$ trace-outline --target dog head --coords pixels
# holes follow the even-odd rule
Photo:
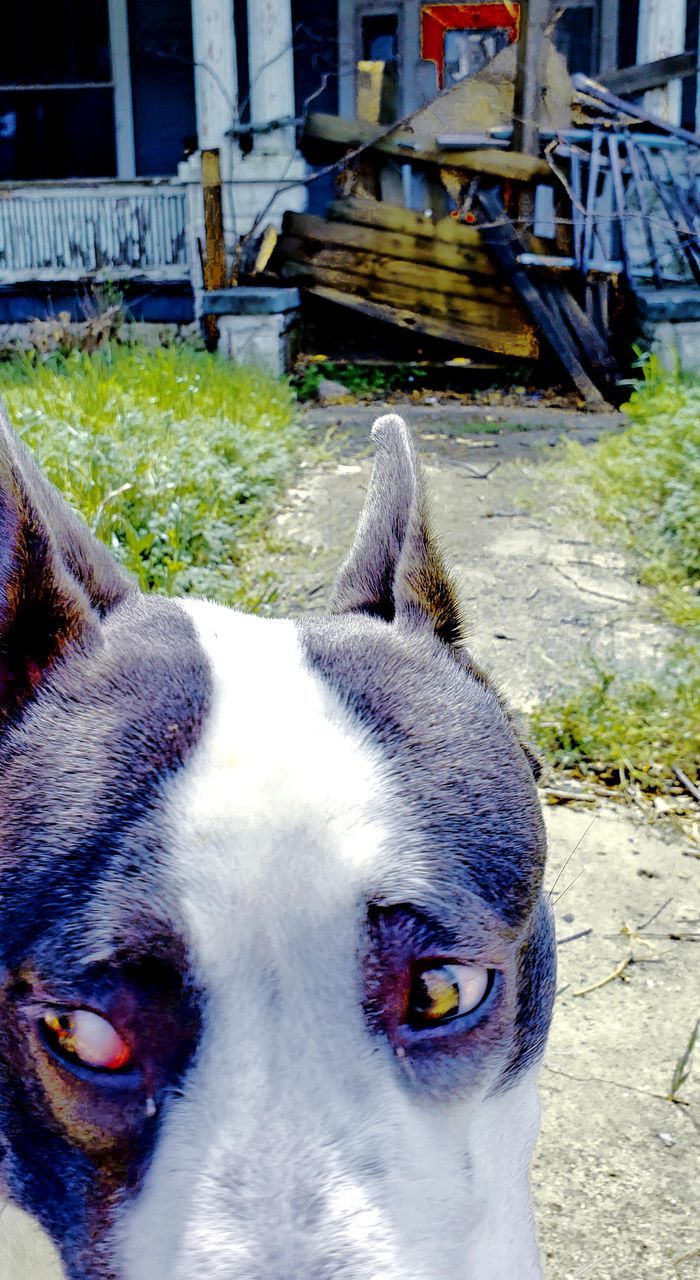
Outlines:
[[[539,1117],[534,1079],[548,1029],[554,987],[553,932],[543,891],[544,835],[530,764],[498,696],[463,648],[456,596],[429,530],[421,478],[409,434],[400,418],[376,424],[377,461],[353,548],[338,577],[332,613],[318,621],[261,620],[203,601],[142,597],[42,478],[22,445],[3,427],[0,480],[0,1179],[10,1197],[39,1221],[56,1243],[70,1280],[337,1280],[533,1277],[539,1275],[527,1173]]]

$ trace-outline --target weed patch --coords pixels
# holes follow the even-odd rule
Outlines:
[[[405,386],[426,378],[427,370],[415,364],[400,364],[390,367],[344,361],[338,362],[318,357],[300,360],[291,381],[299,401],[304,402],[315,399],[321,379],[332,379],[347,388],[348,394],[360,398],[371,398],[383,397]]]
[[[548,761],[556,767],[582,777],[593,776],[611,786],[631,782],[649,792],[666,790],[673,777],[673,765],[679,766],[693,780],[698,773],[697,745],[700,740],[700,647],[691,644],[674,650],[654,676],[640,677],[592,663],[588,680],[531,712],[530,721],[535,740]]]
[[[592,448],[570,443],[557,467],[570,498],[563,499],[589,526],[620,538],[637,563],[639,579],[653,588],[661,612],[675,625],[677,638],[657,670],[641,673],[603,668],[593,661],[588,679],[546,703],[532,714],[533,735],[546,758],[556,767],[582,775],[593,773],[612,785],[631,781],[648,792],[676,787],[673,766],[679,766],[692,781],[698,780],[700,729],[700,555],[700,380],[665,372],[655,360],[650,358],[625,410],[632,424],[622,433],[601,439]]]
[[[588,522],[617,535],[633,553],[639,565],[640,580],[654,587],[662,609],[671,622],[683,626],[700,625],[700,380],[666,372],[652,356],[642,366],[643,376],[623,409],[632,424],[626,431],[600,439],[593,448],[573,442],[567,443],[561,464],[572,492],[579,492],[580,512]]]
[[[91,355],[77,351],[43,360],[20,356],[0,365],[0,389],[15,428],[34,451],[40,466],[98,537],[107,543],[144,589],[173,594],[196,592],[230,604],[258,607],[271,583],[263,584],[262,593],[247,580],[246,563],[252,538],[259,534],[265,512],[287,478],[299,439],[289,387],[257,370],[236,366],[183,347],[152,350],[136,347],[108,347]]]

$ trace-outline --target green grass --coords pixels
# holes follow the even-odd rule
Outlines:
[[[700,730],[700,380],[665,372],[655,360],[649,359],[625,409],[631,424],[623,433],[602,438],[591,448],[569,443],[554,470],[565,491],[564,502],[591,528],[622,542],[637,563],[639,580],[652,587],[659,611],[674,627],[675,639],[657,668],[636,673],[601,666],[593,659],[588,677],[537,709],[532,716],[533,735],[545,757],[556,767],[582,774],[594,773],[613,784],[631,779],[647,791],[663,790],[676,783],[671,767],[678,764],[693,781],[698,779]]]
[[[663,791],[675,780],[671,767],[678,765],[694,781],[698,774],[698,743],[700,739],[700,645],[687,644],[673,650],[654,676],[638,677],[591,662],[590,672],[585,682],[531,712],[530,722],[538,747],[552,766],[580,776],[593,776],[611,786],[632,781],[646,791]]]
[[[107,543],[144,589],[173,594],[197,592],[227,603],[256,608],[271,589],[270,581],[252,584],[246,567],[252,542],[260,534],[265,513],[287,479],[300,437],[294,421],[293,398],[287,385],[257,370],[236,366],[184,347],[157,349],[114,346],[90,355],[78,352],[48,359],[16,358],[0,366],[0,389],[15,429],[31,446],[41,466],[97,536]]]
[[[700,624],[700,380],[667,373],[653,357],[643,363],[643,376],[623,409],[632,424],[626,431],[602,438],[593,448],[567,442],[560,465],[579,492],[580,513],[599,527],[619,537],[638,560],[640,580],[655,588],[660,606],[671,622],[688,627]]]
[[[292,383],[298,399],[303,402],[315,399],[321,379],[330,379],[338,382],[346,388],[348,395],[363,398],[377,398],[391,393],[409,383],[427,378],[427,371],[418,365],[408,364],[397,364],[391,367],[351,362],[337,362],[318,357],[314,359],[301,359],[292,377]]]

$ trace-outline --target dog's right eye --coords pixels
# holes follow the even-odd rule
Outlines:
[[[40,1024],[47,1043],[59,1056],[92,1069],[113,1072],[124,1070],[131,1063],[132,1049],[108,1020],[89,1010],[79,1010],[43,1014]]]
[[[445,1023],[474,1011],[482,1004],[491,989],[493,978],[493,971],[475,965],[445,964],[425,966],[416,973],[411,986],[408,1001],[408,1022],[415,1027],[426,1027]]]

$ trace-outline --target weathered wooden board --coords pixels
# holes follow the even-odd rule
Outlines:
[[[423,314],[429,314],[455,318],[485,326],[496,326],[508,332],[519,332],[530,325],[507,301],[484,300],[477,294],[467,297],[446,294],[427,288],[418,288],[413,282],[407,284],[376,276],[364,276],[352,271],[309,263],[289,262],[284,264],[281,273],[285,279],[297,282],[302,286],[309,281],[368,297]]]
[[[428,152],[417,152],[408,157],[417,163],[436,164],[470,174],[498,177],[508,181],[529,183],[536,179],[552,181],[553,176],[552,171],[545,160],[521,152],[505,150],[501,151],[490,149],[451,151],[446,155],[442,150],[437,148]],[[387,144],[379,144],[377,150],[391,154],[396,154],[394,147],[390,150]]]
[[[325,300],[354,310],[373,319],[400,326],[414,332],[465,346],[523,359],[536,359],[539,354],[539,343],[535,333],[525,330],[518,334],[505,334],[493,329],[452,318],[446,319],[425,314],[417,314],[411,310],[350,294],[320,284],[310,283],[307,287],[307,291]]]
[[[697,73],[697,59],[692,51],[675,54],[644,64],[638,64],[619,69],[609,69],[600,74],[605,88],[618,95],[636,95],[666,85],[670,80],[686,78]]]
[[[420,236],[378,227],[331,221],[313,215],[290,213],[285,216],[284,229],[291,236],[324,246],[335,246],[382,255],[395,259],[493,278],[498,272],[484,247],[478,248],[478,240],[471,239],[467,244],[450,242],[434,237]]]
[[[330,202],[327,215],[332,220],[389,230],[442,243],[483,248],[484,244],[481,231],[476,226],[469,226],[451,217],[435,219],[418,212],[384,202],[354,198]]]
[[[523,246],[513,225],[506,216],[500,196],[495,192],[478,192],[477,200],[487,220],[484,232],[493,252],[537,327],[587,403],[594,406],[604,404],[604,397],[583,366],[577,339],[582,335],[573,336],[568,330],[567,321],[574,325],[576,318],[572,307],[564,313],[559,311],[558,300],[553,288],[539,290],[517,258]]]
[[[428,264],[396,259],[390,256],[349,248],[323,245],[297,237],[285,236],[280,240],[278,251],[281,260],[343,271],[364,277],[372,277],[428,292],[444,293],[449,297],[478,298],[486,302],[517,306],[515,295],[506,283],[493,274],[488,278],[441,268]]]
[[[531,354],[534,329],[515,308],[483,301],[479,298],[459,298],[374,277],[365,277],[348,272],[308,264],[286,263],[280,272],[284,278],[293,280],[302,287],[320,286],[332,289],[339,293],[387,304],[417,316],[434,316],[449,324],[453,320],[459,324],[470,326],[480,339],[473,344],[487,349],[516,354]]]
[[[306,122],[305,137],[350,150],[358,146],[368,146],[374,151],[411,164],[445,165],[445,154],[430,137],[418,138],[407,130],[378,131],[376,127],[365,122],[319,113],[311,113]],[[495,152],[489,149],[450,151],[448,167],[476,174],[485,174],[511,180],[528,182],[534,179],[551,177],[551,171],[546,162],[533,155],[526,155],[516,151]]]
[[[201,154],[205,234],[205,252],[203,265],[204,289],[222,289],[226,283],[226,259],[222,202],[222,190],[219,157],[219,150],[203,150]]]
[[[218,149],[202,150],[201,156],[205,235],[205,248],[202,261],[203,282],[205,291],[220,289],[225,286],[227,269],[224,230],[220,165]],[[202,321],[207,349],[215,351],[220,336],[216,316],[204,314]]]

